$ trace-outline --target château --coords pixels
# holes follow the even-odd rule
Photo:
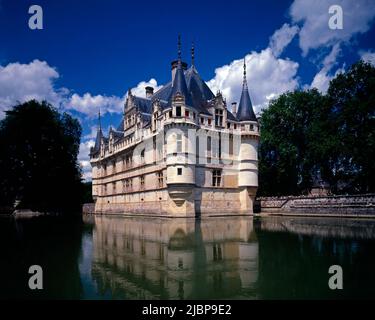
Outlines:
[[[252,214],[254,200],[258,185],[258,160],[257,153],[260,130],[250,97],[246,77],[246,65],[244,60],[242,91],[239,105],[235,102],[228,106],[225,98],[221,92],[213,93],[199,74],[194,64],[194,48],[192,48],[192,61],[189,67],[181,59],[180,40],[179,42],[178,59],[171,63],[171,81],[155,92],[149,85],[145,89],[145,97],[136,96],[129,90],[126,98],[122,120],[116,129],[111,127],[107,136],[103,132],[99,119],[99,124],[95,144],[90,151],[90,160],[92,167],[92,185],[96,213],[130,214],[177,217],[186,217],[239,214]]]

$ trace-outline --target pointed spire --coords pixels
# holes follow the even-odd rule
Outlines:
[[[194,55],[195,53],[194,42],[192,42],[191,51],[191,66],[195,67],[194,66],[194,60],[195,56]]]
[[[181,36],[179,33],[178,38],[178,60],[180,64],[181,61]]]
[[[102,131],[100,130],[102,130],[101,123],[101,115],[100,108],[99,106],[98,117],[98,130]]]
[[[246,62],[244,57],[243,72],[243,83],[241,96],[238,110],[237,115],[238,120],[243,121],[257,121],[252,105],[248,89],[246,74]]]
[[[99,151],[100,149],[100,147],[103,136],[101,122],[101,114],[100,109],[99,107],[98,116],[98,128],[94,147],[92,148],[90,153],[93,154]]]
[[[243,88],[247,87],[246,71],[246,61],[244,56],[243,67]]]
[[[184,96],[186,105],[192,106],[192,100],[190,92],[188,90],[184,73],[181,60],[181,38],[179,34],[178,39],[178,63],[173,80],[172,85],[172,90],[169,97],[168,101],[171,102],[176,95],[179,94]]]

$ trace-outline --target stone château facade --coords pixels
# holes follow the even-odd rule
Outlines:
[[[172,72],[171,81],[154,93],[152,87],[146,87],[146,98],[136,96],[129,90],[124,107],[124,114],[121,122],[117,129],[110,128],[108,136],[104,136],[100,122],[94,147],[90,150],[90,160],[92,167],[93,196],[95,201],[95,213],[143,214],[159,216],[188,217],[204,215],[251,214],[258,183],[258,163],[257,152],[259,136],[259,125],[254,113],[247,86],[245,62],[241,97],[238,108],[236,103],[232,103],[230,111],[221,92],[215,95],[201,78],[194,64],[194,49],[192,49],[192,63],[190,67],[182,61],[179,48],[178,60],[172,62]]]

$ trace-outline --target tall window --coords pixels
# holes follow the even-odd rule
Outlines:
[[[217,187],[221,186],[221,169],[216,169],[218,170],[213,170],[212,173],[212,186],[216,186]]]
[[[115,159],[112,163],[112,172],[113,174],[116,173],[116,163]]]
[[[211,159],[212,155],[211,151],[212,149],[212,139],[209,135],[207,138],[207,163],[211,163]]]
[[[113,182],[112,185],[112,194],[116,194],[116,182]]]
[[[145,179],[144,175],[141,175],[140,178],[140,189],[143,190],[144,190],[145,184]]]
[[[196,139],[196,157],[197,161],[196,161],[198,164],[199,154],[199,146],[200,148],[199,141],[199,137],[197,134]]]
[[[234,139],[232,134],[230,134],[229,137],[229,155],[233,156],[231,155],[233,155],[234,145]]]
[[[158,186],[159,188],[163,188],[164,184],[163,173],[163,171],[161,171],[157,173],[158,181]]]
[[[177,152],[180,153],[182,152],[182,134],[177,134],[176,140],[177,146]]]
[[[182,168],[177,168],[177,175],[182,175]]]
[[[127,192],[131,192],[132,190],[132,178],[127,178],[129,179],[125,179],[124,186],[124,191]]]

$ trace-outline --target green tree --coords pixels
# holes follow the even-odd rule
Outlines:
[[[302,194],[309,191],[315,179],[320,178],[327,182],[333,193],[352,193],[375,192],[375,68],[370,64],[360,61],[347,71],[338,75],[331,81],[326,95],[320,94],[316,89],[304,91],[288,92],[271,102],[269,108],[263,112],[261,120],[261,136],[259,153],[260,159],[259,167],[260,175],[259,195],[285,195]]]
[[[310,189],[313,183],[313,176],[319,169],[317,158],[321,151],[322,147],[322,135],[321,130],[325,123],[321,121],[324,117],[324,113],[327,108],[327,99],[319,93],[316,89],[305,91],[296,91],[283,94],[277,99],[271,102],[268,109],[264,110],[261,119],[261,137],[259,153],[260,159],[259,172],[260,170],[260,187],[259,194],[264,195],[293,195],[305,193]]]
[[[331,110],[327,114],[330,121],[331,132],[328,133],[334,143],[329,150],[331,161],[325,164],[325,179],[329,181],[335,193],[352,193],[375,192],[375,79],[375,68],[371,64],[360,61],[350,67],[347,72],[339,74],[330,83],[327,95],[330,101]]]
[[[79,150],[81,131],[81,127],[78,121],[66,113],[61,114],[49,104],[45,102],[40,103],[34,100],[18,105],[6,112],[6,116],[0,123],[0,205],[13,205],[16,199],[20,201],[20,207],[46,212],[59,212],[70,213],[79,212],[82,194],[81,175],[80,168],[77,162],[77,157]]]

